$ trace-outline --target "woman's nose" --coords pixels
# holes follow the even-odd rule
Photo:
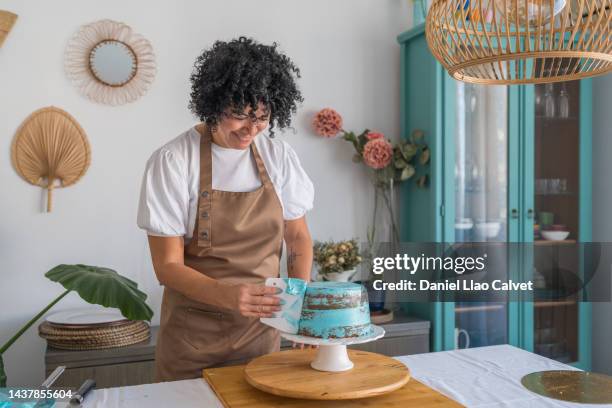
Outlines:
[[[250,120],[248,127],[249,133],[251,136],[255,136],[259,131],[257,124],[251,121]]]

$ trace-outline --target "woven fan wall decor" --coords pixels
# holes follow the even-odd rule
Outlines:
[[[4,10],[0,10],[0,47],[1,47],[6,37],[11,30],[17,18],[17,15],[13,13]]]
[[[75,119],[64,110],[54,107],[46,107],[32,113],[23,123],[18,130],[13,141],[11,153],[13,165],[18,174],[25,180],[30,183],[47,189],[47,212],[52,210],[52,192],[55,187],[67,187],[77,182],[85,173],[89,166],[91,158],[90,146],[84,131]]]

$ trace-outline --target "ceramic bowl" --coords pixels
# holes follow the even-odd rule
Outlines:
[[[455,227],[455,229],[460,230],[467,230],[472,229],[474,224],[472,220],[469,218],[461,218],[463,219],[456,220]]]
[[[346,270],[341,272],[337,272],[324,274],[320,274],[321,277],[323,281],[345,282],[349,282],[350,280],[356,272],[356,268],[352,268],[354,269]]]
[[[564,240],[569,236],[570,232],[568,231],[541,231],[541,233],[542,237],[546,240],[553,241],[560,241]]]
[[[500,222],[483,222],[476,224],[476,230],[479,236],[488,238],[492,238],[496,237],[499,233],[501,226]]]

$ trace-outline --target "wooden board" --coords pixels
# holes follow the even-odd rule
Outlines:
[[[407,383],[410,378],[409,369],[399,361],[380,354],[355,350],[348,350],[349,357],[355,366],[351,369],[341,372],[324,372],[313,369],[310,365],[319,350],[313,349],[283,351],[269,354],[253,359],[245,368],[245,378],[248,383],[256,388],[272,394],[294,398],[298,398],[322,400],[332,400],[365,398],[384,394],[398,389]]]
[[[369,398],[354,400],[321,401],[281,397],[258,390],[247,383],[244,374],[245,365],[237,366],[203,369],[203,375],[225,408],[265,408],[272,407],[295,408],[348,408],[357,407],[366,408],[370,407],[401,408],[452,408],[463,406],[438,392],[413,379],[396,391],[383,395]]]

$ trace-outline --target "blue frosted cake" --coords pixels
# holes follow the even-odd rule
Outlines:
[[[358,284],[345,282],[310,282],[306,288],[299,325],[298,334],[311,337],[324,338],[345,338],[366,336],[371,334],[370,314],[367,293],[364,287]]]

